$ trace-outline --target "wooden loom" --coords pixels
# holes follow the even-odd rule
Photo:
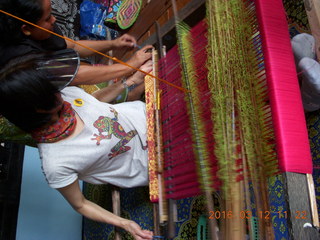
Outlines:
[[[241,1],[231,0],[227,1],[207,1],[208,14],[211,17],[209,21],[209,39],[208,58],[213,57],[210,65],[208,76],[208,85],[213,103],[211,117],[215,126],[221,120],[219,127],[226,127],[221,135],[217,134],[221,129],[215,128],[214,137],[216,162],[213,158],[209,169],[216,164],[220,168],[217,175],[225,186],[220,190],[225,202],[223,209],[230,210],[235,214],[240,212],[243,206],[244,196],[240,194],[243,189],[245,194],[250,194],[249,187],[252,181],[254,194],[260,211],[268,211],[267,200],[263,190],[265,185],[263,171],[268,163],[272,163],[273,152],[263,152],[264,148],[255,147],[266,143],[251,141],[258,135],[245,133],[249,129],[258,131],[262,129],[261,136],[267,132],[266,142],[270,141],[270,126],[273,124],[279,165],[286,179],[289,209],[291,213],[290,220],[294,218],[294,211],[307,211],[307,217],[292,225],[292,234],[295,239],[302,239],[304,235],[302,227],[304,223],[311,220],[311,211],[302,199],[303,206],[296,199],[291,200],[292,195],[302,198],[309,194],[298,194],[291,189],[291,179],[294,183],[301,184],[300,192],[305,190],[307,186],[301,181],[306,180],[305,173],[311,173],[311,164],[303,113],[287,29],[283,7],[280,0],[261,1]],[[244,237],[243,221],[233,219],[220,224],[221,231],[226,239],[235,239]],[[258,235],[264,239],[272,239],[272,232],[268,222],[263,220],[257,229]],[[244,18],[240,18],[240,22],[252,21],[252,32],[233,23],[243,15],[236,15],[242,12],[247,13]],[[195,155],[195,163],[198,167],[199,180],[209,171],[202,171],[199,159]],[[260,112],[247,113],[245,107],[250,108],[257,103]],[[261,157],[265,154],[270,157],[263,161],[251,162],[250,157]],[[208,186],[203,179],[198,188],[208,192]],[[254,226],[249,225],[251,238],[256,238]],[[246,62],[247,56],[252,54],[257,63]],[[235,62],[240,62],[240,72],[234,74]],[[216,182],[215,169],[212,176],[206,176],[208,181]],[[156,173],[162,173],[161,154],[158,158],[160,163]],[[190,74],[189,70],[182,64],[182,74]],[[218,153],[219,146],[227,152],[221,157]],[[172,195],[173,198],[184,197],[186,187],[182,191],[182,195]],[[254,102],[251,98],[257,93],[252,94],[256,89],[259,93]],[[192,92],[189,81],[182,83]],[[252,118],[255,114],[262,115],[262,122],[257,118]],[[254,15],[258,15],[259,27],[253,19]],[[194,100],[191,96],[186,97],[188,103]],[[187,110],[192,117],[197,111]],[[191,57],[181,50],[182,57]],[[242,40],[232,47],[235,39]],[[156,145],[161,150],[161,140]],[[169,175],[166,180],[170,180],[175,175]],[[218,28],[228,23],[227,28]],[[212,183],[212,192],[217,188]],[[261,191],[262,197],[258,196],[257,191]],[[292,172],[299,172],[304,174],[296,175]],[[225,46],[226,53],[220,50]],[[155,133],[161,132],[159,126]],[[241,12],[232,12],[235,8]],[[239,194],[233,194],[236,188]],[[229,194],[235,198],[228,199]],[[249,39],[252,44],[246,45]],[[213,237],[215,230],[211,228]],[[164,60],[164,66],[169,64]],[[167,72],[162,77],[167,78]],[[250,204],[244,206],[247,210]],[[156,108],[156,115],[160,109]],[[254,123],[258,128],[250,125]],[[207,211],[214,211],[213,207]],[[167,122],[172,121],[170,116]],[[236,81],[238,77],[242,82]],[[256,173],[262,173],[261,177]],[[214,71],[210,72],[211,66]],[[174,166],[170,165],[169,170]],[[231,78],[226,78],[230,74]],[[187,179],[182,178],[182,182]],[[218,112],[219,108],[223,110]]]
[[[212,118],[214,123],[218,122],[220,117],[226,124],[217,124],[220,128],[224,126],[226,130],[220,135],[216,133],[222,129],[215,129],[214,136],[216,159],[211,158],[210,165],[212,172],[211,181],[218,184],[216,177],[221,177],[224,188],[220,189],[220,193],[226,201],[223,209],[235,214],[247,210],[251,212],[249,198],[251,193],[256,199],[257,211],[262,212],[269,211],[266,187],[266,179],[276,171],[273,164],[276,156],[281,170],[286,181],[289,210],[292,214],[289,220],[292,224],[292,237],[302,236],[303,232],[302,226],[307,221],[311,222],[312,210],[302,202],[290,200],[297,193],[290,182],[299,183],[301,187],[300,191],[306,190],[305,195],[299,197],[304,198],[308,201],[307,185],[305,180],[310,177],[304,174],[311,172],[311,159],[304,117],[296,75],[284,11],[281,0],[264,1],[255,1],[207,1],[206,6],[209,15],[215,13],[209,21],[209,34],[215,38],[208,37],[209,45],[217,46],[208,50],[208,55],[214,56],[209,66],[215,69],[206,80],[209,86],[208,94],[212,94],[210,98],[214,104]],[[242,219],[234,219],[230,222],[226,219],[219,224],[225,239],[242,239],[246,233],[244,229],[246,224]],[[259,219],[257,215],[258,228],[253,227],[253,223],[249,225],[251,239],[273,239],[272,230],[269,219]],[[158,82],[148,78],[146,97],[150,104],[156,106],[156,115],[159,114],[159,103]],[[180,93],[173,94],[174,90],[164,86],[160,87],[162,92],[168,92],[171,97],[162,96],[161,101],[165,107],[185,101]],[[167,80],[179,81],[182,75],[176,74],[175,79],[171,79],[166,72],[178,71],[172,66],[171,55],[159,61],[163,61],[161,67],[167,66],[166,71],[160,76]],[[241,20],[250,21],[251,29],[243,28],[234,21],[240,20],[231,9],[238,7],[247,14]],[[190,181],[188,187],[195,182],[200,182],[195,188],[201,189],[201,173],[195,171],[191,175],[181,170],[180,175],[180,181],[186,183],[184,177],[198,174],[197,181]],[[171,182],[175,175],[169,176],[163,170],[163,165],[167,160],[165,156],[162,164],[163,153],[159,152],[160,168],[153,171],[157,174],[164,174]],[[234,63],[240,61],[240,67],[246,70],[236,73],[232,73],[230,80],[226,79],[226,72],[236,67],[228,62]],[[309,217],[298,222],[294,218],[294,211],[307,211]],[[238,50],[232,49],[233,38],[238,38],[251,44],[235,45]],[[182,189],[181,196],[174,195],[166,188],[166,194],[173,198],[190,196]],[[217,17],[221,8],[223,13],[230,12],[229,20]],[[214,24],[223,25],[227,20],[233,23],[223,30]],[[172,115],[165,121],[162,113],[158,119],[168,124],[172,119]],[[239,173],[226,172],[223,164]],[[218,148],[226,149],[227,154],[221,156]],[[235,76],[245,79],[251,78],[247,81],[235,81]],[[199,41],[192,43],[199,53]],[[163,141],[153,144],[161,150]],[[251,112],[243,113],[253,105],[257,105]],[[151,139],[160,138],[159,130],[150,130],[159,135]],[[185,153],[186,145],[182,145],[182,149],[179,154]],[[151,199],[156,200],[158,196],[151,193]],[[148,100],[150,89],[154,98]],[[226,55],[221,50],[224,46],[228,56],[224,59]],[[213,184],[211,189],[212,193],[218,187]],[[220,175],[216,173],[215,165],[219,167]],[[249,54],[255,62],[247,61]],[[222,91],[224,95],[214,95],[218,91]],[[253,193],[247,189],[253,184]],[[225,110],[217,113],[216,108],[221,108]],[[168,148],[164,147],[165,155],[169,153]],[[259,132],[253,135],[248,129]],[[178,55],[177,50],[171,50],[170,54],[175,51],[174,55]],[[157,121],[158,128],[165,128]],[[196,156],[193,164],[199,164]],[[268,173],[264,175],[264,169],[269,169]],[[217,28],[222,32],[212,32]],[[229,137],[227,141],[220,137]],[[259,160],[250,160],[250,156]],[[170,130],[163,130],[163,135]],[[277,151],[270,151],[275,146]],[[221,96],[228,102],[223,102]],[[195,113],[189,111],[189,116]],[[180,125],[175,122],[175,128]],[[197,70],[202,66],[196,65]],[[185,70],[177,69],[180,73]],[[196,190],[192,194],[199,194]],[[214,211],[213,207],[207,210]],[[235,176],[239,181],[233,180]],[[218,114],[228,113],[223,116]],[[298,143],[297,138],[302,139]],[[168,172],[172,171],[172,165]],[[211,229],[212,235],[215,229]],[[238,193],[234,194],[236,188]],[[224,160],[229,159],[229,163]]]

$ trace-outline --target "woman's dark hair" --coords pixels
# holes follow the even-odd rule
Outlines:
[[[11,122],[26,132],[30,132],[38,128],[42,127],[50,121],[52,117],[51,114],[43,113],[39,113],[38,110],[50,110],[57,106],[57,97],[56,93],[59,93],[58,88],[49,81],[46,71],[39,68],[35,60],[45,55],[43,54],[32,54],[13,59],[0,71],[0,113]]]
[[[0,9],[23,19],[28,21],[32,23],[37,23],[43,15],[43,0],[0,0]],[[24,39],[25,37],[21,30],[21,26],[26,23],[16,19],[3,13],[0,13],[0,30],[1,40],[2,44],[8,44],[17,43]]]

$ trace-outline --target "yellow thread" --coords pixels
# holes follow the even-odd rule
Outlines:
[[[117,62],[133,69],[141,72],[156,79],[165,83],[180,90],[184,92],[188,92],[188,90],[184,88],[177,86],[165,80],[155,76],[142,70],[132,66],[114,57],[112,57],[103,53],[100,52],[90,47],[86,46],[71,39],[67,37],[63,36],[44,28],[37,25],[28,21],[18,17],[5,11],[1,10],[0,11],[0,12],[19,20],[45,31],[64,39],[80,46],[96,53],[103,56],[113,60]]]
[[[157,93],[156,104],[156,110],[160,110],[161,108],[161,95],[162,91],[160,89]]]

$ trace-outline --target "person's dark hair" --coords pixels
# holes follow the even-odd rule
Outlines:
[[[49,122],[52,118],[51,114],[44,113],[40,113],[36,110],[50,110],[57,106],[57,93],[59,92],[58,88],[51,83],[48,79],[46,71],[38,68],[35,60],[45,54],[32,54],[11,60],[0,72],[0,114],[2,115],[18,127],[27,132],[30,132],[43,126]]]
[[[0,0],[0,9],[14,15],[19,17],[32,23],[37,23],[43,15],[42,0]],[[0,31],[1,39],[0,41],[4,44],[17,43],[24,39],[25,37],[21,30],[21,26],[26,23],[9,16],[1,12],[0,13]]]

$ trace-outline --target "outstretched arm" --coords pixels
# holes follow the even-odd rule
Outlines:
[[[115,226],[120,227],[124,229],[132,234],[136,240],[147,240],[153,238],[153,232],[146,230],[142,230],[138,224],[133,221],[119,217],[101,207],[94,203],[84,198],[79,186],[79,181],[77,180],[66,187],[57,189],[71,205],[75,210],[84,216],[95,221],[111,224]]]
[[[82,45],[84,45],[93,49],[100,52],[105,52],[113,49],[126,48],[132,48],[136,45],[136,41],[135,38],[128,34],[125,34],[120,37],[116,39],[112,40],[80,40],[76,42]],[[80,55],[82,57],[87,57],[92,55],[95,54],[94,52],[77,44],[73,42],[67,41],[67,48],[72,48],[77,51]]]
[[[96,66],[88,65],[81,65],[76,76],[70,85],[91,84],[96,84],[125,76],[135,71],[135,70],[130,67],[126,66],[122,64],[115,64],[111,65]],[[131,66],[138,68],[147,61],[151,58],[151,53],[146,50],[150,49],[153,46],[149,45],[136,52],[126,63]]]
[[[100,101],[109,103],[116,99],[116,97],[122,93],[125,89],[125,85],[121,82],[123,81],[119,81],[117,82],[112,84],[108,86],[98,90],[92,93],[92,95]]]
[[[125,85],[120,81],[117,82],[109,86],[96,91],[91,94],[99,100],[103,102],[110,102],[114,100],[125,88]],[[137,85],[136,88],[129,92],[128,98],[127,100],[131,101],[140,99],[141,96],[144,91],[144,80],[145,74],[141,72],[137,71],[131,76],[126,80],[126,85],[129,87],[133,85]],[[147,62],[140,67],[140,69],[148,73],[152,70],[152,62],[153,61],[149,60]]]

